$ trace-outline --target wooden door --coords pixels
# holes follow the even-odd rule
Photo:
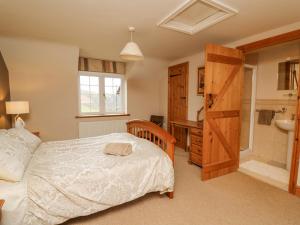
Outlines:
[[[187,61],[186,63],[180,64],[168,68],[168,121],[179,120],[187,120],[188,100],[188,71],[189,65]],[[186,134],[187,136],[185,129],[179,127],[175,127],[173,136],[176,138],[176,146],[183,148],[185,148],[187,139]],[[169,132],[171,131],[169,122],[168,127]]]
[[[227,48],[220,46],[210,44],[206,46],[205,61],[205,113],[203,139],[203,157],[202,180],[205,180],[224,175],[231,172],[236,171],[239,166],[240,139],[241,119],[241,106],[243,74],[244,70],[243,66],[244,62],[244,58],[243,54],[240,50]]]

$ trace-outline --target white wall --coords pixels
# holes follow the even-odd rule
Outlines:
[[[47,140],[64,139],[74,138],[79,135],[75,118],[77,114],[77,74],[79,51],[77,47],[45,42],[13,38],[8,38],[0,37],[0,48],[8,68],[12,100],[25,100],[30,102],[30,114],[23,116],[28,128],[33,131],[39,131],[43,139]]]
[[[168,61],[159,59],[151,58],[146,57],[144,61],[133,62],[127,63],[126,74],[128,90],[128,112],[131,114],[133,118],[144,119],[149,120],[150,115],[154,114],[159,115],[163,115],[163,105],[161,97],[161,93],[160,84],[164,78],[164,77],[167,72]]]
[[[74,119],[78,112],[78,66],[79,48],[77,47],[42,41],[14,38],[0,37],[0,49],[6,62],[9,71],[12,100],[28,100],[30,103],[30,114],[23,117],[27,124],[27,128],[33,131],[40,131],[43,140],[54,140],[76,138],[78,137],[78,123],[86,121],[118,120],[123,119],[145,119],[149,120],[151,114],[164,114],[161,106],[160,87],[160,81],[166,73],[168,61],[146,57],[144,61],[140,62],[132,62],[127,64],[128,106],[128,111],[131,115],[130,117],[81,119]]]

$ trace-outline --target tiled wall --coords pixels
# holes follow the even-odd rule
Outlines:
[[[275,124],[275,119],[290,119],[292,115],[296,113],[296,100],[269,100],[256,99],[256,109],[262,109],[281,110],[283,106],[288,110],[284,113],[276,113],[275,117],[272,122],[270,126],[266,125],[262,125],[258,124],[258,112],[255,112],[254,138],[253,147],[253,154],[258,157],[268,162],[284,167],[286,163],[287,158],[287,139],[288,141],[287,131],[282,130],[278,128]]]

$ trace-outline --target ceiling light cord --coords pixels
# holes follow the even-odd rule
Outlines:
[[[133,42],[133,33],[135,32],[135,28],[133,27],[129,27],[130,37],[131,42]]]

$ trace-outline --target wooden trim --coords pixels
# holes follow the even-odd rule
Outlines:
[[[233,166],[237,165],[236,164],[235,160],[231,160],[233,159],[229,160],[219,163],[218,161],[218,163],[214,163],[205,165],[206,166],[202,168],[202,169],[204,173],[208,173],[213,171],[222,169],[228,167]]]
[[[297,190],[297,183],[299,164],[299,142],[298,138],[299,134],[299,129],[300,121],[298,117],[297,120],[295,128],[295,133],[293,147],[292,159],[290,172],[289,187],[289,192],[293,194],[296,194]],[[299,109],[297,109],[297,118],[299,115]]]
[[[230,111],[208,111],[206,115],[206,118],[209,119],[220,118],[224,118],[239,117],[240,115],[240,111],[238,110],[232,110]]]
[[[74,117],[78,119],[85,118],[90,118],[105,117],[117,117],[126,116],[130,116],[130,114],[107,114],[103,115],[79,115]]]
[[[289,192],[293,194],[295,194],[299,196],[300,192],[299,191],[300,187],[297,187],[297,181],[299,170],[299,166],[300,144],[299,140],[300,136],[300,88],[298,87],[296,114],[296,118],[295,129],[294,138],[293,149],[291,165],[290,173],[289,186]],[[299,80],[300,76],[300,74],[298,77]]]
[[[226,152],[231,159],[235,159],[236,157],[236,156],[232,154],[232,150],[231,146],[227,141],[223,134],[220,130],[218,126],[214,120],[212,119],[207,119],[207,121],[211,129],[216,135],[223,146]]]
[[[282,34],[268,38],[250,43],[243,45],[237,47],[237,48],[245,53],[249,53],[263,48],[272,46],[300,39],[300,29],[298,30],[297,30]]]
[[[142,120],[133,120],[128,122],[127,123],[127,132],[132,134],[140,138],[146,139],[147,140],[153,143],[159,147],[164,151],[166,152],[169,157],[172,161],[174,167],[174,145],[176,141],[176,140],[173,136],[163,129],[157,125],[151,122]],[[173,192],[166,193],[170,199],[174,196]]]
[[[219,63],[233,65],[241,65],[243,62],[244,61],[240,58],[233,57],[221,55],[215,54],[211,54],[211,53],[207,55],[207,60],[208,62]]]
[[[224,96],[227,90],[233,81],[236,75],[239,71],[241,68],[241,63],[240,65],[234,66],[230,74],[225,82],[223,86],[218,94],[218,95],[213,105],[212,106],[212,107],[216,107],[217,103],[218,103],[218,99],[222,99]]]
[[[289,185],[289,192],[293,194],[295,194],[297,185],[297,181],[298,169],[297,156],[298,151],[297,149],[298,141],[294,141],[293,148],[292,158],[290,174]],[[298,133],[297,125],[296,123],[295,138]]]

